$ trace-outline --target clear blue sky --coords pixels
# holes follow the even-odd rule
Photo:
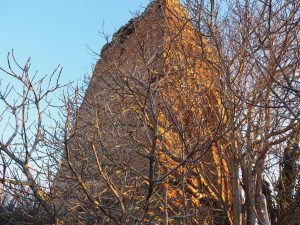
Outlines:
[[[70,80],[82,80],[85,74],[91,75],[92,69],[92,64],[95,63],[95,58],[87,49],[87,45],[96,52],[99,52],[104,42],[98,32],[102,30],[102,23],[104,22],[104,28],[106,33],[112,34],[132,17],[132,12],[143,9],[149,2],[149,0],[0,0],[0,66],[6,66],[6,54],[13,48],[17,59],[23,64],[30,55],[32,58],[32,70],[38,70],[40,75],[49,74],[60,63],[64,68],[61,81],[66,82]],[[0,80],[4,75],[0,72]]]

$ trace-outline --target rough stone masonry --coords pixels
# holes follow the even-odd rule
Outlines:
[[[109,223],[133,224],[140,223],[158,224],[168,220],[172,224],[223,224],[230,223],[231,217],[230,207],[231,197],[230,185],[227,179],[229,172],[223,145],[215,139],[222,119],[222,114],[219,108],[220,88],[218,72],[208,66],[205,60],[213,60],[213,50],[206,39],[194,29],[192,21],[184,7],[176,0],[157,0],[150,3],[145,12],[131,20],[114,35],[112,41],[104,46],[101,52],[101,59],[97,62],[82,104],[78,113],[74,136],[68,143],[57,183],[58,194],[62,200],[57,203],[64,214],[69,216],[73,221],[85,221],[91,214]]]

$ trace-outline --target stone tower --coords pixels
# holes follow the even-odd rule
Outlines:
[[[167,221],[171,224],[226,224],[230,222],[230,187],[226,178],[229,174],[222,145],[217,141],[218,131],[222,116],[219,107],[219,81],[218,72],[208,66],[205,60],[213,60],[213,49],[209,47],[208,41],[196,32],[185,8],[176,0],[157,0],[150,3],[143,14],[131,20],[116,33],[110,43],[104,46],[101,52],[101,58],[97,63],[83,102],[77,114],[74,134],[67,145],[57,185],[61,197],[64,201],[63,212],[74,221],[86,221],[92,214],[95,221],[103,221],[109,224],[142,224],[163,224]]]

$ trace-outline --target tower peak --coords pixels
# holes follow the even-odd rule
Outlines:
[[[160,0],[161,3],[169,5],[178,4],[180,4],[179,0]]]

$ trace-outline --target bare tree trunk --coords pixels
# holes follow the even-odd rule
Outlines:
[[[270,218],[269,216],[267,203],[266,198],[264,194],[262,194],[262,212],[264,219],[265,225],[271,225]]]
[[[241,207],[241,203],[239,181],[239,165],[234,162],[233,161],[232,170],[232,181],[231,183],[232,187],[232,191],[233,215],[233,224],[236,225],[241,225],[242,223],[242,217],[241,219],[242,214]]]
[[[256,219],[255,210],[255,194],[254,183],[252,173],[249,169],[250,166],[248,165],[242,164],[241,166],[242,172],[244,189],[245,193],[245,206],[244,204],[245,209],[246,223],[248,225],[255,225]]]

